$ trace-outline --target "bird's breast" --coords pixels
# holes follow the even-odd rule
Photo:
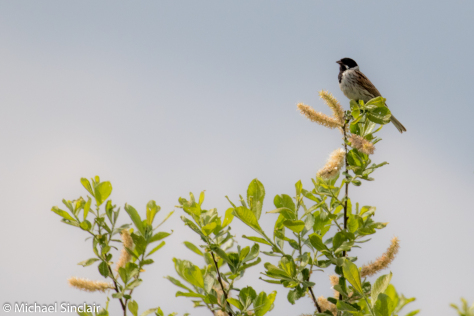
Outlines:
[[[358,82],[358,77],[354,70],[346,70],[342,75],[341,80],[339,84],[341,90],[347,98],[357,100],[362,100],[365,102],[371,99],[370,94],[367,90],[362,87]]]

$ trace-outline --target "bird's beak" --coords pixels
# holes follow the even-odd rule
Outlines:
[[[342,64],[341,60],[335,62],[340,65]]]

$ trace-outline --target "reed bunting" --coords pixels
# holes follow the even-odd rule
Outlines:
[[[340,71],[338,77],[340,88],[346,97],[357,101],[360,100],[367,102],[371,99],[382,95],[365,75],[360,71],[357,63],[352,58],[343,58],[337,62],[340,66]],[[400,133],[406,132],[406,128],[392,115],[390,120]]]

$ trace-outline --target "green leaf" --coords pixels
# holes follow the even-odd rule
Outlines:
[[[175,285],[182,288],[187,290],[190,291],[192,290],[186,286],[180,282],[180,281],[170,276],[169,276],[164,277],[167,279]]]
[[[265,244],[271,246],[271,244],[267,241],[264,239],[259,237],[247,236],[243,235],[242,237],[249,240],[260,243]]]
[[[167,237],[171,235],[170,233],[166,232],[158,232],[152,236],[148,242],[148,243],[152,243],[158,241]]]
[[[129,311],[135,316],[139,315],[138,314],[138,304],[137,302],[133,300],[134,301],[129,301],[128,306]]]
[[[255,180],[252,180],[248,188],[247,193],[247,202],[250,209],[254,214],[257,220],[260,218],[263,205],[263,201],[265,196],[265,190],[263,184],[257,179],[253,179]]]
[[[392,313],[395,307],[393,303],[388,296],[382,293],[381,292],[378,296],[377,300],[374,305],[374,310],[376,315],[379,316],[390,316]]]
[[[175,211],[171,211],[163,220],[163,221],[154,228],[156,229],[161,226],[164,222],[166,222],[174,212]]]
[[[154,248],[146,255],[147,257],[151,255],[160,249],[165,245],[165,242],[164,241],[162,242]]]
[[[356,149],[353,149],[348,152],[347,157],[348,164],[355,167],[361,167],[365,164],[364,163],[359,155],[357,154]]]
[[[198,293],[192,292],[193,291],[187,293],[179,291],[176,293],[176,297],[181,297],[179,296],[186,297],[192,297],[205,299],[206,297],[207,296]]]
[[[319,251],[323,251],[328,250],[327,246],[324,244],[320,236],[315,233],[314,233],[310,235],[309,234],[309,239],[312,246]]]
[[[244,307],[239,300],[233,298],[229,298],[228,297],[227,302],[233,305],[239,309],[239,310],[243,310]]]
[[[147,204],[147,214],[146,212],[147,223],[150,225],[152,225],[155,216],[160,210],[161,209],[160,206],[156,205],[156,203],[154,200],[150,200]]]
[[[252,287],[248,286],[246,287],[241,289],[241,290],[239,293],[240,302],[243,304],[245,309],[247,309],[257,297],[257,295],[255,291]]]
[[[349,304],[342,301],[338,300],[336,306],[338,310],[352,312],[358,312],[358,310],[356,308]]]
[[[77,221],[65,211],[60,209],[57,206],[53,206],[51,210],[55,213],[67,220],[74,222]]]
[[[88,231],[91,229],[92,225],[89,221],[86,220],[82,222],[81,221],[80,226],[83,230]]]
[[[274,291],[267,296],[266,293],[262,292],[259,294],[254,302],[255,314],[255,316],[262,316],[272,309],[276,296],[277,293],[278,292]]]
[[[91,201],[92,201],[90,197],[88,197],[88,201],[85,203],[83,211],[83,218],[85,221],[88,215],[89,209],[90,211]]]
[[[131,236],[135,245],[135,250],[136,250],[138,255],[139,255],[143,254],[146,249],[147,245],[147,243],[144,237],[140,235],[133,233]]]
[[[378,105],[374,107],[367,112],[367,118],[371,121],[378,124],[386,124],[390,123],[391,113],[388,107],[387,107],[383,104],[378,104]]]
[[[296,265],[293,259],[290,255],[284,255],[280,261],[280,262],[279,266],[284,270],[286,274],[292,277],[294,277],[296,274]]]
[[[288,195],[284,194],[280,195],[276,195],[274,199],[274,203],[275,207],[280,208],[287,208],[291,210],[294,214],[296,211],[296,207],[294,203],[292,198]]]
[[[199,202],[198,201],[199,205],[202,205],[204,201],[205,197],[205,191],[203,191],[200,193]]]
[[[406,316],[412,316],[416,315],[421,311],[419,310],[415,310],[411,312],[410,311],[407,315],[406,313]]]
[[[224,221],[222,225],[223,228],[229,225],[232,221],[234,217],[233,210],[235,209],[231,208],[228,208],[225,213]]]
[[[98,258],[91,258],[86,260],[85,260],[78,263],[78,265],[82,265],[84,267],[88,266],[99,260]]]
[[[136,227],[144,237],[145,233],[145,232],[143,224],[139,214],[138,213],[131,205],[127,204],[125,204],[124,208],[129,215]]]
[[[186,260],[181,260],[174,258],[173,260],[175,263],[175,268],[179,275],[185,280],[191,284],[195,286],[200,288],[204,288],[204,281],[203,276],[201,270],[197,266]]]
[[[357,230],[359,226],[359,224],[356,216],[349,216],[348,223],[348,229],[351,233],[355,233]]]
[[[203,256],[203,254],[200,249],[190,242],[186,241],[184,243],[186,247],[195,253],[201,256]]]
[[[205,236],[209,236],[213,231],[216,227],[217,226],[216,222],[212,222],[202,227],[202,232],[203,232]]]
[[[265,269],[267,270],[266,273],[270,276],[274,278],[282,278],[280,277],[287,278],[291,278],[291,274],[290,276],[286,271],[275,266],[268,262],[264,264]]]
[[[262,230],[253,212],[246,208],[242,206],[241,206],[234,209],[234,213],[237,218],[238,218],[247,225],[256,231],[262,234]]]
[[[379,294],[385,292],[385,291],[390,283],[392,277],[392,273],[390,271],[390,274],[380,276],[375,282],[373,286],[372,287],[371,293],[372,301],[372,307],[374,306]]]
[[[98,184],[94,189],[94,194],[97,204],[97,205],[101,205],[110,195],[112,191],[112,186],[110,182],[109,181],[105,181]]]
[[[349,283],[353,286],[355,290],[361,294],[363,294],[359,270],[358,270],[357,266],[348,259],[345,259],[343,265],[343,272],[344,276]]]
[[[260,258],[256,258],[258,259],[254,261],[247,264],[243,264],[243,265],[239,267],[238,272],[245,270],[260,263],[261,261],[261,259]]]
[[[156,313],[157,316],[164,316],[164,314],[160,307],[158,307]]]
[[[208,274],[207,274],[204,279],[204,289],[206,293],[210,293],[214,285],[216,280],[215,279],[212,275]]]
[[[143,281],[140,279],[136,279],[130,283],[126,286],[126,289],[131,290],[139,286]]]
[[[94,196],[94,191],[93,193],[92,187],[88,179],[86,178],[81,178],[81,183],[88,192],[93,196]]]
[[[291,289],[288,293],[287,298],[289,302],[293,305],[295,304],[296,300],[296,291],[292,290]]]
[[[283,223],[283,225],[291,230],[296,233],[300,233],[304,228],[305,227],[305,223],[303,221],[299,220],[285,220]]]
[[[398,294],[395,288],[392,284],[389,284],[385,291],[383,293],[389,296],[389,297],[392,301],[394,304],[394,305],[398,307],[400,299]]]
[[[109,276],[109,267],[107,263],[103,261],[99,264],[98,269],[99,271],[102,276],[106,278]]]
[[[247,253],[245,255],[243,250],[241,253],[241,257],[239,260],[245,263],[246,262],[253,260],[258,257],[260,249],[260,247],[258,244],[254,244],[250,249],[251,250]],[[250,247],[246,247],[243,249],[247,249]]]
[[[155,313],[157,310],[157,308],[152,308],[154,309],[149,309],[144,312],[141,314],[139,315],[142,316],[146,316],[150,314]]]
[[[266,212],[267,213],[273,214],[274,213],[278,213],[285,217],[285,219],[294,220],[296,219],[296,215],[291,209],[284,207],[280,208],[278,208],[274,210]]]

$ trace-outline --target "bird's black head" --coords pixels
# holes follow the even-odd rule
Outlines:
[[[336,62],[337,63],[340,65],[340,69],[342,72],[348,69],[354,68],[358,66],[356,62],[353,59],[349,58],[342,58],[342,59]]]

